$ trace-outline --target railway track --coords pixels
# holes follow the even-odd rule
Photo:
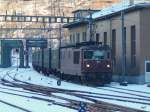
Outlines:
[[[0,87],[0,89],[8,90],[16,92],[25,93],[26,93],[34,95],[39,95],[46,96],[48,95],[42,95],[44,94],[34,92],[26,91],[18,90],[10,88]],[[13,86],[6,84],[2,82],[0,84],[4,85],[5,86],[14,87],[16,86]]]
[[[79,91],[76,90],[71,92],[79,92],[88,94],[99,95],[105,95],[114,97],[118,97],[132,99],[142,100],[149,101],[150,99],[150,97],[143,95],[141,95],[133,93],[124,92],[116,90],[112,90],[104,88],[98,88],[96,89],[101,89],[109,91],[121,93],[130,95],[134,96],[138,96],[136,97],[128,97],[116,95],[104,94],[91,92]],[[146,92],[132,90],[119,88],[110,86],[108,86],[106,87],[113,88],[121,90],[126,90],[130,92],[135,92],[144,93],[148,95],[150,95],[150,93]],[[17,80],[16,78],[9,75],[8,76],[15,81],[27,84],[31,84],[30,83],[23,81]],[[139,97],[141,98],[136,98]],[[56,89],[55,87],[54,89]]]
[[[23,95],[9,92],[0,91],[0,93],[2,93],[12,95],[26,98],[31,99],[43,101],[57,105],[61,106],[61,105],[65,106],[65,104],[60,102],[56,102],[55,100],[52,100],[45,98],[35,96]],[[52,95],[48,95],[54,98],[58,98],[62,100],[66,100],[66,99],[58,97],[54,95],[55,96]],[[71,109],[76,109],[76,110],[79,108],[75,107],[77,108],[73,107],[69,107],[69,104],[67,107]],[[24,91],[23,93],[25,93]],[[68,102],[68,99],[67,100]],[[72,99],[72,101],[73,101],[73,100]],[[18,105],[18,107],[19,107],[19,106]],[[31,112],[31,111],[30,110],[30,112]]]
[[[11,103],[1,100],[0,101],[0,102],[4,104],[12,107],[20,110],[24,112],[33,112],[29,110],[21,107],[17,105],[15,105]]]
[[[71,92],[77,92],[75,93],[79,92],[77,93],[82,93],[94,95],[104,95],[105,97],[105,95],[113,97],[119,97],[131,99],[136,99],[139,100],[137,99],[141,100],[150,101],[150,100],[149,96],[148,98],[144,98],[132,97],[121,96],[117,95],[105,94],[92,92],[81,91],[75,90],[65,90]],[[14,80],[22,83],[29,84],[30,86],[31,83],[26,82],[15,79]],[[51,89],[57,90],[55,89],[60,90],[62,89],[60,89],[51,87]],[[147,96],[142,96],[145,97]]]
[[[75,106],[77,107],[73,106],[59,102],[54,101],[56,100],[51,100],[47,98],[37,97],[37,96],[23,95],[10,92],[8,92],[0,91],[0,93],[2,93],[16,96],[27,98],[31,99],[44,101],[50,103],[54,104],[55,105],[66,107],[72,109],[78,110],[79,107]],[[48,96],[53,98],[57,98],[63,100],[70,101],[72,103],[76,101],[68,99],[67,98],[65,99],[66,98],[61,98],[54,95],[49,94],[49,95],[40,94],[41,96],[48,97]],[[20,92],[24,93],[28,93],[32,94],[32,92],[30,93],[31,92],[19,91]],[[40,95],[38,94],[33,94],[36,95]],[[13,91],[15,91],[14,89]]]
[[[114,89],[127,91],[132,92],[144,94],[150,95],[150,92],[147,92],[135,90],[128,89],[117,87],[110,86],[106,86],[106,87]]]
[[[64,91],[67,95],[68,91],[70,94],[75,94],[73,95],[79,94],[83,96],[85,96],[93,98],[108,99],[119,101],[130,102],[134,103],[138,103],[143,104],[150,105],[150,98],[148,97],[147,99],[147,96],[142,96],[142,99],[140,95],[140,97],[130,97],[118,95],[105,94],[92,92],[81,91],[75,90],[67,90],[55,88],[50,87],[52,88],[50,89],[54,89],[51,91],[56,90],[58,90],[54,92],[57,93],[61,93],[61,91]],[[16,79],[14,80],[22,83],[29,84],[29,85],[31,84],[23,81],[20,81]],[[147,101],[149,103],[141,102],[143,101]],[[139,101],[134,101],[134,100],[138,100]],[[114,98],[109,98],[112,97]],[[124,99],[119,99],[122,98]]]
[[[52,100],[44,98],[33,96],[28,96],[24,95],[16,94],[10,92],[6,92],[0,91],[0,93],[5,93],[6,94],[18,96],[31,99],[43,101],[53,104],[65,107],[72,109],[78,110],[78,107],[75,107],[64,104],[66,103],[57,102],[54,100]],[[67,100],[68,102],[68,99],[61,98],[54,95],[49,95],[54,98],[58,98],[62,100]],[[73,102],[73,100],[70,101]]]
[[[117,93],[122,93],[123,94],[135,96],[143,98],[150,99],[150,97],[148,96],[137,94],[129,92],[120,91],[118,90],[113,90],[108,88],[104,88],[100,87],[102,88],[98,88],[96,89],[104,90]]]
[[[40,93],[42,92],[43,94],[50,95],[52,93],[64,93],[70,95],[71,95],[84,99],[94,102],[95,105],[88,103],[89,108],[91,108],[91,106],[95,108],[98,108],[97,106],[99,103],[99,108],[100,108],[103,109],[105,108],[103,107],[106,107],[106,105],[102,105],[104,106],[101,105],[105,102],[102,102],[92,98],[90,98],[90,96],[80,94],[74,93],[72,92],[76,92],[74,91],[61,89],[55,88],[49,88],[36,85],[30,84],[31,85],[23,84],[18,84],[10,83],[18,87],[28,90],[36,92],[40,92]],[[106,108],[105,109],[109,109],[109,111],[112,110],[110,111],[114,110],[117,111],[115,110],[119,111],[117,110],[123,110],[120,112],[125,112],[127,111],[124,111],[128,109],[124,107],[123,109],[123,107],[119,108],[119,106],[115,108],[112,109],[112,106],[111,107],[110,109],[110,107],[108,108],[109,107]],[[78,109],[79,107],[79,103],[81,102],[77,101],[72,101],[71,99],[70,103],[71,102],[70,106],[71,105],[70,109],[71,107],[72,109],[72,105],[74,105],[73,107],[78,105]],[[131,109],[128,108],[129,111],[127,112],[141,112],[143,111]],[[106,102],[107,106],[109,106],[107,105],[113,105],[111,104],[107,104]],[[70,99],[66,99],[64,100],[70,101],[68,100]],[[7,81],[6,81],[7,83],[9,82]],[[79,91],[75,91],[77,92],[79,92]],[[61,98],[63,99],[65,98]],[[56,95],[55,96],[56,98]],[[59,97],[60,99],[60,96]]]
[[[89,92],[74,90],[58,89],[60,88],[47,87],[39,85],[32,84],[24,81],[17,80],[15,77],[16,76],[10,76],[10,74],[6,74],[15,81],[11,82],[5,79],[2,80],[3,84],[7,86],[12,87],[12,86],[17,88],[21,88],[25,90],[31,91],[35,93],[41,94],[45,96],[48,96],[57,98],[68,101],[70,103],[66,104],[59,102],[54,102],[53,100],[53,104],[56,104],[65,107],[78,110],[77,109],[79,108],[80,101],[78,101],[67,98],[62,97],[54,94],[55,93],[60,93],[69,95],[73,96],[86,100],[93,102],[94,103],[83,102],[86,103],[90,111],[91,112],[97,112],[96,110],[100,110],[98,112],[103,112],[107,110],[109,112],[115,111],[124,112],[144,112],[144,111],[136,109],[134,109],[127,107],[116,105],[104,102],[100,100],[96,100],[99,99],[103,99],[119,101],[134,103],[149,105],[150,105],[150,102],[146,103],[146,102],[143,101],[149,101],[150,100],[148,96],[148,98],[143,97],[141,98],[121,97],[125,99],[120,99],[118,98],[122,96],[115,95],[105,94],[90,92]],[[42,99],[38,97],[35,97],[40,100],[44,100],[47,101],[46,99]],[[138,100],[144,100],[142,101],[144,102],[134,101],[135,99]],[[14,82],[18,82],[19,83],[14,83]],[[91,111],[91,110],[95,110],[95,111]],[[133,101],[130,100],[132,99]]]
[[[125,100],[128,99],[135,99],[133,100],[138,99],[136,100],[150,101],[150,100],[150,99],[136,98],[128,97],[124,97],[123,95],[123,97],[116,95],[102,94],[98,93],[96,94],[101,96],[96,96],[92,95],[97,93],[90,93],[82,91],[76,91],[66,90],[68,91],[64,90],[66,91],[62,90],[62,88],[60,92],[60,90],[58,91],[53,91],[57,88],[51,88],[54,90],[51,90],[51,92],[56,93],[63,93],[61,91],[62,91],[66,92],[65,93],[65,94],[74,95],[74,96],[78,95],[80,98],[80,96],[84,96],[92,98],[108,99],[113,100],[122,101],[126,101],[134,103],[138,103],[143,104],[150,105],[150,102],[148,103],[135,101]],[[123,98],[127,98],[125,99],[119,99],[119,97]],[[38,93],[38,94],[35,95],[42,95]],[[24,92],[27,93],[31,93],[29,92]],[[45,95],[41,94],[44,96],[47,96]],[[82,94],[85,93],[87,94]],[[112,97],[114,98],[109,98]],[[30,91],[32,91],[31,89]],[[31,94],[33,94],[32,92]],[[108,97],[109,96],[111,97]]]

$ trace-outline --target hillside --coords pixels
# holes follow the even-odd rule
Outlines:
[[[72,11],[78,9],[90,9],[88,8],[95,9],[100,9],[111,5],[120,1],[121,0],[0,0],[0,13],[3,14],[10,14],[35,15],[41,15],[60,16],[72,16]],[[0,33],[2,37],[15,37],[19,36],[20,37],[37,35],[41,34],[45,34],[45,32],[39,31],[27,31],[19,30],[21,31],[15,30],[17,31],[1,31]],[[0,22],[1,27],[11,28],[14,27],[29,27],[33,26],[36,27],[43,26],[42,24],[24,23],[8,23]],[[55,25],[51,25],[51,27],[56,27],[59,25],[53,24]],[[47,33],[46,34],[47,36]]]

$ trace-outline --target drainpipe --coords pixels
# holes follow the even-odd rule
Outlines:
[[[121,25],[122,23],[121,28],[122,26],[121,30],[122,28],[121,34],[122,32],[122,73],[123,81],[125,81],[125,71],[126,73],[125,67],[126,69],[125,64],[125,41],[124,28],[124,11],[122,11],[121,14]]]
[[[93,40],[93,36],[94,38],[93,33],[93,22],[92,13],[90,9],[89,10],[89,15],[90,13],[88,21],[89,27],[90,36],[89,34],[90,37],[89,38],[90,40],[88,41],[92,42]]]

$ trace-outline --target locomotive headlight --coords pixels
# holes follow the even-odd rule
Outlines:
[[[107,68],[110,68],[110,65],[108,63]]]
[[[86,67],[89,68],[91,66],[88,64],[86,64]]]

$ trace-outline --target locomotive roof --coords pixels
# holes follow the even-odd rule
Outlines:
[[[85,42],[77,43],[73,45],[69,45],[61,47],[62,49],[65,48],[77,48],[90,49],[90,48],[93,49],[98,49],[96,48],[103,49],[109,49],[111,48],[107,45],[102,45],[102,43],[101,42],[97,42],[91,41],[93,42]]]
[[[103,50],[109,50],[111,48],[107,45],[102,45],[104,46],[83,46],[82,49],[87,50],[93,49],[91,50],[95,49],[96,51],[96,49]]]

